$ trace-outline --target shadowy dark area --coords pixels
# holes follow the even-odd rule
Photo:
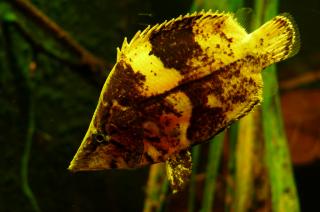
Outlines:
[[[148,167],[134,170],[117,170],[77,173],[71,173],[66,169],[79,146],[95,109],[102,86],[116,57],[116,48],[121,45],[125,36],[129,39],[138,31],[150,24],[154,24],[189,12],[192,1],[165,0],[161,1],[143,0],[121,0],[117,1],[105,0],[61,0],[49,1],[31,0],[33,4],[73,37],[83,47],[103,61],[96,67],[90,67],[90,63],[82,63],[78,54],[67,50],[39,27],[4,1],[0,1],[0,135],[1,153],[0,170],[0,211],[34,211],[30,202],[22,192],[24,174],[24,169],[28,170],[28,181],[41,211],[72,211],[76,212],[101,211],[142,211],[148,172]],[[320,19],[320,4],[318,0],[306,1],[295,1],[285,0],[280,2],[280,12],[288,12],[294,17],[301,32],[302,48],[300,53],[292,59],[281,64],[279,70],[279,78],[282,83],[306,72],[320,72],[320,28],[315,25]],[[320,153],[311,160],[294,167],[302,211],[319,211],[320,167]],[[43,53],[43,49],[31,44],[15,25],[17,20],[35,39],[65,61]],[[320,88],[319,80],[305,85],[280,90],[284,94],[299,89]],[[29,165],[23,168],[24,157],[30,143]],[[26,142],[31,129],[33,135],[29,144]],[[320,150],[320,135],[314,138]],[[312,125],[319,125],[320,119],[316,122]],[[300,145],[304,145],[302,139]]]

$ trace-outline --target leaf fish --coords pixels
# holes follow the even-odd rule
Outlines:
[[[251,33],[247,33],[231,13],[200,11],[192,14],[188,14],[137,32],[130,42],[125,38],[121,48],[117,50],[117,60],[102,89],[98,104],[88,129],[82,142],[69,167],[71,171],[111,169],[129,169],[166,161],[168,177],[174,192],[178,191],[185,183],[191,172],[191,155],[189,151],[192,146],[206,142],[237,120],[246,115],[257,105],[262,101],[262,92],[263,84],[261,71],[268,66],[292,56],[299,51],[299,37],[297,28],[291,16],[287,14],[278,15]]]

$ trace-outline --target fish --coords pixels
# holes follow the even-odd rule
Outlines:
[[[249,113],[262,101],[263,82],[261,72],[270,65],[293,56],[299,51],[300,46],[298,29],[292,17],[286,13],[276,16],[251,33],[247,32],[237,21],[234,14],[209,10],[197,12],[172,19],[137,32],[129,43],[125,37],[121,48],[117,48],[117,55],[116,62],[104,84],[93,116],[88,129],[79,148],[70,164],[69,169],[74,172],[81,171],[116,169],[131,169],[162,162],[166,163],[168,179],[174,192],[179,191],[186,183],[190,175],[192,167],[192,161],[190,149],[194,146],[208,141],[233,123]]]

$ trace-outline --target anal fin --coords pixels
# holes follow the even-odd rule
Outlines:
[[[166,170],[168,179],[172,193],[177,193],[177,192],[182,190],[187,184],[190,178],[192,170],[192,161],[191,154],[189,150],[184,150],[186,151],[183,151],[178,154],[171,156],[166,162]]]

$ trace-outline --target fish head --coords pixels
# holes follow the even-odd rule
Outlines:
[[[126,169],[135,168],[141,166],[140,162],[143,151],[143,143],[142,139],[143,133],[139,121],[139,114],[133,107],[123,107],[117,104],[113,104],[110,106],[102,101],[99,101],[98,105],[89,127],[78,150],[70,164],[69,170],[74,171],[85,171],[111,169]]]

